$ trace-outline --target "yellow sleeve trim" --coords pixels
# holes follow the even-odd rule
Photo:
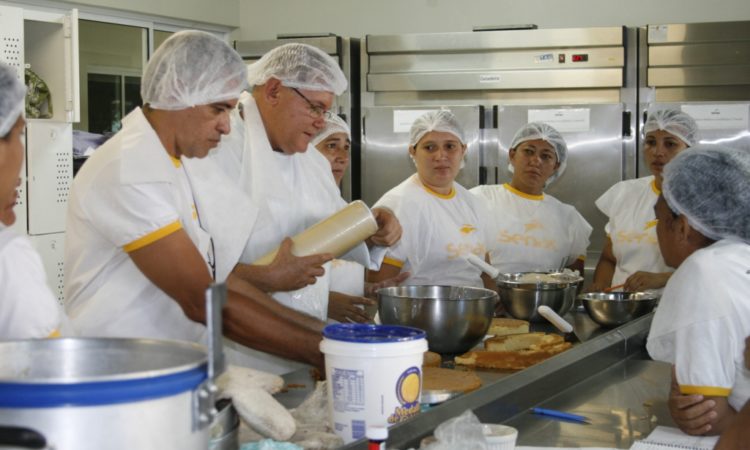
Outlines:
[[[144,247],[160,239],[183,228],[179,220],[178,220],[152,232],[130,243],[123,246],[123,250],[128,253]]]
[[[696,394],[713,397],[727,397],[731,394],[731,389],[725,388],[705,386],[680,385],[680,392],[683,394]]]
[[[399,260],[387,257],[383,258],[383,263],[391,265],[399,268],[403,268],[404,262]]]
[[[47,337],[48,338],[60,338],[61,336],[60,332],[58,329],[54,329]]]

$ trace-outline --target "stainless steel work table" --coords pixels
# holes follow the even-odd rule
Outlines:
[[[421,439],[431,434],[439,424],[471,408],[483,423],[507,423],[519,430],[518,444],[554,447],[600,447],[629,448],[633,441],[647,435],[657,424],[673,426],[666,407],[670,378],[669,365],[649,360],[645,350],[645,341],[652,318],[650,314],[612,330],[599,328],[584,312],[566,314],[566,319],[574,323],[577,333],[584,341],[567,351],[537,365],[515,373],[507,373],[476,370],[484,384],[480,389],[428,409],[412,419],[389,428],[388,448],[418,448]],[[308,374],[302,370],[284,377],[287,382],[306,384],[306,389],[292,389],[276,398],[289,407],[297,405],[313,387]],[[585,415],[592,424],[579,424],[531,414],[528,409],[537,406]],[[341,448],[347,449],[366,449],[366,441],[357,441]],[[546,324],[532,324],[534,331],[554,331]]]

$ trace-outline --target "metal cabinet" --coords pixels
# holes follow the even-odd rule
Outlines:
[[[410,128],[413,121],[422,114],[436,108],[397,107],[375,107],[365,108],[363,116],[362,157],[361,174],[363,190],[362,199],[370,205],[374,204],[381,196],[415,172],[415,167],[410,159],[408,149]],[[484,124],[484,107],[477,105],[468,106],[451,106],[451,110],[464,127],[467,147],[464,167],[459,174],[456,181],[465,187],[470,188],[480,184],[480,172],[482,165],[482,140]]]
[[[24,80],[25,69],[30,69],[46,83],[50,91],[53,116],[47,119],[27,119],[26,146],[26,159],[21,175],[22,182],[19,191],[19,197],[15,210],[17,219],[13,228],[23,234],[28,234],[33,244],[41,254],[46,271],[49,286],[62,303],[62,277],[65,219],[68,193],[72,177],[72,123],[78,121],[80,116],[79,98],[78,55],[78,15],[75,9],[63,13],[23,8],[0,6],[0,60],[17,69],[19,80]]]

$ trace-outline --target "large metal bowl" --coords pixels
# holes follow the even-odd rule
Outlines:
[[[422,285],[420,286],[405,286],[384,288],[377,291],[379,303],[378,307],[380,319],[383,324],[409,326],[419,328],[426,332],[429,350],[443,354],[451,354],[464,353],[480,342],[489,328],[498,299],[497,294],[491,290],[480,288]]]
[[[527,320],[535,322],[543,322],[547,320],[537,313],[538,306],[545,305],[549,307],[561,316],[567,313],[573,305],[576,296],[578,285],[582,282],[583,278],[572,273],[548,272],[522,272],[516,273],[501,274],[495,279],[500,300],[507,312],[517,319]]]
[[[606,327],[613,327],[618,326],[651,312],[657,304],[659,298],[659,294],[648,292],[612,292],[608,293],[600,292],[582,294],[578,296],[590,317],[597,323]]]

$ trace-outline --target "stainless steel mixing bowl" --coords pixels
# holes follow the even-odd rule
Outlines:
[[[573,274],[554,272],[521,272],[517,273],[500,274],[495,280],[498,288],[498,293],[505,310],[515,318],[537,322],[546,322],[544,318],[537,313],[538,306],[544,305],[548,306],[561,316],[569,311],[575,300],[578,285],[583,281],[582,277]]]
[[[616,327],[648,313],[652,311],[658,302],[659,294],[648,292],[595,292],[591,293],[582,294],[578,296],[590,317],[597,323],[606,327]]]
[[[480,288],[425,285],[419,286],[405,286],[384,288],[377,291],[379,303],[378,307],[380,319],[383,324],[409,326],[419,328],[426,332],[430,350],[441,354],[453,354],[466,352],[480,342],[489,328],[498,299],[497,294],[491,290]]]

